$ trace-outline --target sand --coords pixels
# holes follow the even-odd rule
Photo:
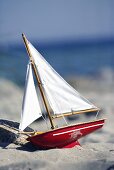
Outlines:
[[[10,133],[4,133],[0,127],[0,170],[7,170],[5,169],[14,170],[21,170],[21,169],[25,170],[47,169],[51,170],[55,169],[61,169],[70,170],[68,169],[75,170],[73,169],[82,170],[82,169],[87,170],[91,169],[94,170],[114,170],[114,134],[113,129],[114,125],[113,120],[114,122],[114,103],[113,105],[114,97],[113,99],[114,93],[114,81],[106,81],[105,78],[97,80],[94,80],[91,78],[86,79],[82,78],[77,78],[76,82],[75,78],[68,80],[80,92],[87,98],[96,105],[102,109],[102,111],[100,114],[101,117],[106,117],[107,119],[105,124],[103,128],[87,136],[80,140],[81,146],[75,147],[71,149],[62,149],[40,150],[36,149],[33,145],[29,143],[24,145],[19,144],[21,143],[16,142],[17,138],[11,138]],[[7,119],[8,121],[10,120],[13,122],[19,122],[20,118],[21,105],[23,93],[23,88],[21,88],[12,82],[4,79],[0,79],[0,119],[3,120]],[[37,122],[30,126],[35,129],[39,123]],[[88,115],[82,118],[88,120]],[[18,128],[18,123],[14,123]],[[68,121],[73,121],[72,119]]]
[[[96,170],[113,170],[114,166],[114,144],[105,144],[107,143],[97,144],[90,143],[88,144],[82,146],[84,147],[75,147],[71,149],[53,149],[44,151],[40,150],[35,150],[33,146],[20,147],[13,144],[5,148],[1,148],[0,151],[0,165],[1,165],[0,169],[11,169],[9,168],[16,169],[35,169],[33,170],[40,169],[47,169],[51,170],[56,169],[74,169],[83,170],[81,169],[87,170],[91,169]],[[110,168],[113,167],[112,169]]]

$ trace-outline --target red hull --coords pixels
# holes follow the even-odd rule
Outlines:
[[[92,121],[94,122],[83,123],[75,125],[71,125],[66,127],[64,127],[57,129],[42,133],[42,134],[35,135],[28,138],[27,140],[28,140],[32,143],[38,147],[43,149],[60,148],[71,148],[75,146],[75,145],[79,145],[78,140],[80,138],[100,128],[104,125],[104,119],[100,119],[102,120]]]

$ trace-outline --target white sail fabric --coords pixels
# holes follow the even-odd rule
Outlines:
[[[33,77],[32,71],[31,64],[29,64],[27,69],[26,78],[25,93],[24,91],[23,103],[22,107],[21,122],[19,128],[20,130],[24,130],[26,127],[38,118],[42,116],[40,106],[38,101],[35,87]]]
[[[32,45],[31,43],[28,43],[29,48],[32,56],[36,65],[38,72],[39,75],[43,84],[44,89],[47,96],[50,104],[55,114],[65,113],[75,111],[84,110],[93,108],[97,108],[96,107],[84,98],[74,89],[53,69],[50,65],[42,56]]]

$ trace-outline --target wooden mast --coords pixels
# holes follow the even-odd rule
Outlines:
[[[34,60],[29,49],[28,42],[28,41],[23,33],[22,36],[27,52],[29,57],[32,64],[32,67],[34,71],[38,84],[42,97],[44,104],[45,107],[48,114],[49,119],[51,124],[51,128],[54,129],[55,128],[53,123],[51,115],[46,101],[44,93],[42,88],[42,84],[39,76],[37,71],[36,66],[34,62]]]

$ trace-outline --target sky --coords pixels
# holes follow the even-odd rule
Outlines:
[[[114,0],[0,0],[0,44],[5,44],[13,42],[13,43],[22,41],[21,35],[23,31],[29,39],[36,40],[43,42],[47,42],[52,41],[50,42],[59,41],[66,40],[66,41],[70,40],[93,39],[112,37],[114,37]]]

